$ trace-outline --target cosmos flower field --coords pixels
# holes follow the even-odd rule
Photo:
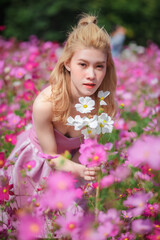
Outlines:
[[[114,59],[116,67],[118,80],[116,95],[118,110],[111,133],[105,133],[98,142],[92,139],[86,140],[81,148],[81,155],[86,156],[86,148],[88,156],[97,147],[97,154],[93,159],[100,158],[99,152],[104,153],[106,157],[105,161],[100,161],[103,166],[102,171],[96,182],[88,182],[85,186],[75,189],[75,180],[73,175],[62,172],[54,172],[48,179],[46,184],[39,189],[36,194],[28,199],[28,205],[21,209],[15,207],[16,198],[7,171],[8,166],[15,162],[8,162],[7,158],[16,144],[18,134],[31,127],[32,119],[32,104],[37,94],[49,84],[48,80],[52,69],[53,69],[62,50],[62,46],[58,43],[41,41],[32,35],[27,42],[18,42],[14,39],[6,40],[0,37],[0,137],[0,220],[0,239],[17,239],[21,240],[44,239],[103,240],[110,239],[123,240],[144,239],[155,240],[160,239],[160,66],[160,48],[152,42],[147,48],[140,48],[134,44],[126,46],[120,58]],[[24,180],[28,172],[33,172],[37,163],[32,159],[28,159],[28,163],[23,166]],[[78,203],[84,200],[88,203],[86,209],[81,208]],[[69,157],[67,151],[64,156]]]

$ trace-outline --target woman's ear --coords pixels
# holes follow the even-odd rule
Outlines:
[[[70,62],[65,62],[64,65],[66,69],[70,72]]]

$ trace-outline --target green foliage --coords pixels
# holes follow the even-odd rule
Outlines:
[[[111,32],[113,25],[117,24],[125,26],[127,29],[127,38],[126,42],[134,40],[139,44],[146,45],[147,41],[151,40],[160,45],[159,19],[160,20],[159,12],[160,10],[160,2],[157,0],[136,0],[132,1],[124,0],[118,0],[114,1],[110,0],[90,0],[86,1],[82,0],[77,0],[70,3],[66,0],[44,0],[34,1],[28,0],[24,1],[18,0],[2,0],[1,5],[2,13],[0,17],[1,25],[3,24],[7,27],[3,33],[6,38],[15,37],[20,40],[27,40],[30,35],[36,35],[41,39],[63,42],[66,38],[67,32],[71,30],[70,26],[74,26],[77,21],[77,15],[85,12],[99,15],[99,21],[100,25],[104,25],[109,33]],[[149,30],[147,26],[151,26]]]

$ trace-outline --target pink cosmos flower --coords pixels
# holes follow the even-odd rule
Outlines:
[[[24,100],[28,102],[28,101],[32,101],[34,96],[34,93],[30,91],[27,91],[23,93],[23,96]]]
[[[148,164],[151,168],[155,170],[159,170],[160,168],[160,153],[159,149],[160,137],[152,136],[143,136],[135,142],[128,150],[128,158],[129,164],[130,164],[136,167],[143,164]]]
[[[121,234],[119,238],[117,239],[120,240],[135,240],[136,238],[135,234],[128,232],[127,233]]]
[[[25,81],[24,84],[24,88],[29,89],[27,90],[33,91],[35,88],[35,86],[32,80],[30,79],[29,79]]]
[[[13,193],[9,191],[13,188],[13,185],[9,185],[9,178],[6,176],[0,176],[0,202],[2,202],[6,200],[9,200],[9,194],[11,194]]]
[[[114,226],[110,221],[106,221],[103,225],[99,225],[99,227],[97,229],[98,235],[101,237],[98,239],[105,240],[110,237],[112,236],[112,232],[114,231]]]
[[[15,145],[17,141],[17,136],[13,134],[6,134],[5,137],[5,141],[8,142],[9,142],[13,145]]]
[[[124,206],[129,207],[131,208],[127,211],[130,212],[131,212],[131,214],[135,217],[139,216],[140,215],[144,212],[146,205],[146,204],[148,201],[153,195],[151,192],[147,193],[145,193],[141,191],[142,192],[138,192],[133,195],[128,197],[127,200],[126,200],[123,202]]]
[[[76,192],[74,190],[66,191],[61,191],[52,192],[49,188],[43,195],[41,200],[40,202],[42,206],[42,207],[47,208],[53,209],[64,210],[71,206],[76,198]]]
[[[9,126],[13,127],[12,128],[16,127],[16,125],[20,122],[21,118],[14,113],[10,113],[7,115],[7,119],[6,119],[8,122]]]
[[[133,221],[132,224],[132,230],[133,232],[138,234],[142,234],[142,235],[150,233],[152,231],[153,225],[151,221],[149,220],[151,219],[144,219],[146,220],[141,219],[137,219]]]
[[[36,161],[34,160],[30,161],[27,161],[24,165],[25,168],[29,171],[36,166]]]
[[[5,165],[6,159],[5,161],[5,156],[4,152],[0,152],[0,168],[1,168]]]
[[[119,231],[120,218],[120,214],[119,213],[116,209],[112,208],[114,209],[110,209],[106,212],[108,213],[101,212],[100,210],[98,217],[99,224],[105,224],[107,222],[111,222],[113,224],[113,228],[111,232],[110,233],[111,236],[113,237],[117,235]]]
[[[122,181],[128,177],[131,173],[130,169],[129,167],[124,165],[125,164],[123,164],[119,165],[116,169],[117,170],[113,170],[109,173],[112,175],[113,175],[114,179],[117,181]]]
[[[98,166],[107,161],[107,157],[106,152],[104,149],[104,146],[102,144],[98,144],[96,139],[85,139],[84,144],[81,144],[80,149],[79,151],[81,155],[80,155],[79,159],[80,163],[89,167],[92,166]]]
[[[4,66],[4,60],[0,60],[0,74],[4,73],[3,72]]]
[[[58,216],[56,219],[56,223],[60,226],[60,230],[55,231],[56,237],[61,237],[61,236],[65,237],[69,236],[73,239],[78,239],[78,235],[80,232],[80,221],[82,221],[82,216],[83,216],[82,212],[80,212],[75,215],[69,211],[64,215],[66,216]]]
[[[0,105],[0,113],[6,112],[8,108],[7,104],[3,103]]]
[[[155,203],[151,204],[147,203],[146,206],[145,210],[144,211],[144,215],[148,217],[149,215],[150,217],[153,216],[155,218],[158,213],[160,212],[160,208],[159,204]]]
[[[122,215],[124,219],[129,219],[133,217],[132,213],[128,211],[122,210]]]
[[[44,224],[42,218],[41,219],[39,215],[38,218],[30,215],[24,215],[26,216],[21,216],[19,220],[20,220],[18,230],[18,239],[21,240],[34,240],[38,238],[39,237],[43,237],[43,232]]]
[[[114,182],[114,177],[111,175],[107,175],[109,176],[105,176],[101,179],[100,184],[101,188],[106,188],[113,184]]]
[[[52,173],[48,179],[48,186],[51,190],[51,191],[55,192],[60,191],[69,191],[74,189],[74,185],[75,181],[74,177],[70,173],[62,172],[58,171],[60,172],[54,172],[53,175]]]
[[[150,240],[159,240],[160,238],[160,231],[155,229],[152,234],[148,235],[147,234],[147,239]]]
[[[20,67],[19,67],[15,69],[15,73],[14,74],[15,78],[22,79],[20,78],[24,78],[22,77],[26,74],[26,70],[24,68]]]

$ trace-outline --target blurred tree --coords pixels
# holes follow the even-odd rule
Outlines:
[[[160,0],[136,0],[132,1],[124,0],[87,0],[89,1],[81,0],[75,0],[71,2],[67,0],[27,0],[1,0],[0,5],[2,14],[0,15],[1,25],[4,24],[6,28],[2,35],[8,38],[13,36],[20,40],[27,40],[30,35],[37,35],[40,39],[57,41],[62,42],[66,39],[67,32],[71,30],[71,25],[74,26],[77,21],[77,15],[83,12],[91,13],[99,15],[99,21],[100,25],[104,25],[110,33],[113,25],[117,24],[122,25],[127,28],[127,37],[128,41],[134,40],[139,44],[145,45],[149,39],[160,45],[160,33],[159,29],[160,15],[159,16],[160,8]]]

